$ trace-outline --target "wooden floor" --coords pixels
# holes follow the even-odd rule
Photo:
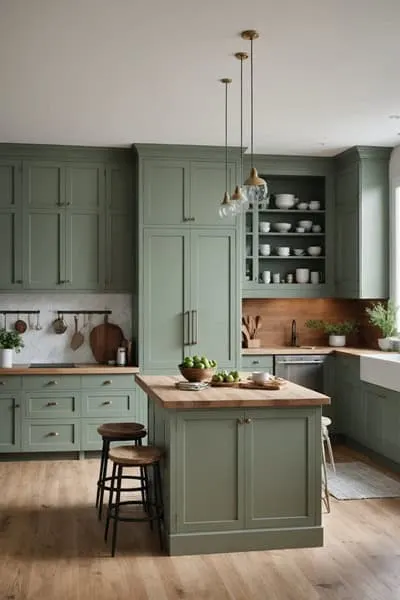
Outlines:
[[[325,548],[180,557],[159,556],[157,538],[152,538],[146,524],[122,524],[117,558],[112,559],[103,541],[103,527],[96,519],[93,503],[98,461],[92,459],[82,461],[0,462],[0,600],[172,600],[176,599],[211,600],[400,600],[400,499],[391,499],[332,502],[332,514],[324,515]],[[348,460],[361,457],[342,448],[335,448],[336,457]]]

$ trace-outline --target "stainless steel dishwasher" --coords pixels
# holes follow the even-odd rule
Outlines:
[[[327,355],[310,355],[275,355],[275,375],[310,389],[323,393],[324,389],[324,365]]]

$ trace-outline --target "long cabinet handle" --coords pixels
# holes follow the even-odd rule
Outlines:
[[[198,342],[198,325],[197,310],[192,310],[191,313],[191,326],[192,330],[191,335],[191,343],[195,346]]]
[[[189,311],[185,311],[182,315],[183,319],[183,344],[186,345],[190,345],[191,341],[190,334],[190,313]]]
[[[309,361],[299,361],[281,362],[277,361],[276,364],[280,366],[302,365],[315,365],[324,364],[324,361],[318,360],[311,360]]]
[[[51,401],[49,402],[48,402],[46,406],[57,406],[58,404],[58,402],[56,401]]]

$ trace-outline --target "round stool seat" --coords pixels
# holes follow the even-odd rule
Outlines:
[[[161,450],[153,446],[118,446],[109,449],[109,459],[115,463],[122,466],[135,466],[150,465],[159,461],[162,456]]]
[[[321,422],[323,426],[327,427],[331,425],[332,424],[332,420],[328,417],[324,416],[321,417]]]
[[[122,423],[107,423],[100,425],[97,429],[98,433],[104,438],[117,438],[117,440],[130,439],[137,437],[145,437],[146,433],[145,427],[142,424],[133,422],[124,422]]]

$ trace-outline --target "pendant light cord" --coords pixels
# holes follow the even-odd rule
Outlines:
[[[240,82],[240,182],[243,182],[243,55],[240,60],[241,61]]]
[[[228,189],[228,82],[225,82],[225,190],[227,193]]]
[[[254,115],[253,117],[254,109],[254,101],[253,78],[253,36],[250,41],[251,41],[251,54],[250,58],[251,66],[251,167],[253,167],[253,151],[254,131]]]

